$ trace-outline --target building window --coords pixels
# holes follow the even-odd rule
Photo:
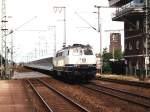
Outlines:
[[[138,41],[136,41],[136,49],[139,49],[140,45],[140,42]]]
[[[140,21],[138,19],[136,22],[136,29],[139,30],[140,26]]]
[[[125,43],[125,49],[128,49],[128,45],[129,44]]]
[[[129,43],[129,50],[132,50],[133,48],[130,42]]]
[[[139,63],[137,59],[136,65],[136,69],[139,69]]]
[[[143,0],[134,0],[134,3],[143,3],[145,1]]]
[[[146,42],[143,42],[143,45],[145,49],[146,47]]]
[[[131,27],[130,25],[128,30],[130,31],[133,31],[132,25]]]

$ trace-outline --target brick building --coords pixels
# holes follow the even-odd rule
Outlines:
[[[109,3],[110,7],[117,7],[116,11],[113,15],[112,20],[115,21],[124,21],[124,26],[125,32],[124,30],[125,36],[124,40],[125,44],[124,49],[125,47],[124,52],[126,63],[126,73],[131,74],[141,74],[145,73],[145,70],[150,69],[150,68],[149,64],[147,64],[149,60],[149,52],[150,42],[149,38],[147,38],[147,42],[148,42],[146,45],[146,25],[148,26],[148,31],[150,33],[149,25],[150,27],[150,19],[149,15],[147,15],[148,19],[147,21],[148,23],[147,25],[146,22],[146,9],[150,10],[149,9],[145,7],[145,0],[109,0]],[[148,3],[148,8],[150,5],[150,0],[148,0],[149,4]],[[148,36],[149,36],[149,34],[148,32]],[[147,54],[146,52],[147,49]],[[148,58],[146,58],[147,56]],[[146,65],[148,66],[145,66]]]
[[[109,52],[113,53],[118,50],[122,50],[121,41],[121,34],[119,33],[111,33],[110,36],[110,41]]]

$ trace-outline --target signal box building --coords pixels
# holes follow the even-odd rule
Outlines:
[[[150,17],[148,17],[147,25],[146,22],[146,15],[145,11],[146,9],[145,4],[145,0],[109,0],[109,3],[110,7],[117,7],[116,11],[113,15],[112,20],[115,21],[124,21],[124,30],[125,28],[124,34],[125,32],[124,45],[124,53],[126,68],[126,73],[131,74],[138,74],[140,70],[141,71],[145,72],[146,68],[145,63],[147,66],[148,71],[150,68],[148,67],[150,67],[148,63],[149,63],[149,59],[150,45],[150,41],[148,37],[148,44],[146,44],[146,24],[148,27],[148,32],[150,32]],[[150,0],[147,1],[149,2],[148,6],[150,6]],[[146,55],[148,57],[147,59],[146,60]],[[146,54],[146,49],[148,51]],[[148,56],[147,55],[147,54],[148,53]]]
[[[113,53],[118,50],[121,50],[122,49],[121,44],[121,34],[119,33],[111,33],[110,36],[110,41],[109,52]]]

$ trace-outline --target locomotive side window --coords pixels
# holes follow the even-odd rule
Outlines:
[[[62,52],[58,52],[56,55],[56,57],[58,57],[62,56]]]
[[[62,56],[63,52],[60,52],[59,55],[59,57]]]
[[[57,53],[56,56],[57,58],[59,55],[59,53]]]
[[[64,50],[63,55],[64,56],[68,56],[69,54],[69,50]]]
[[[93,55],[93,53],[91,49],[84,49],[84,54],[87,55]]]

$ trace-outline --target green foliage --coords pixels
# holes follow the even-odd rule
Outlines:
[[[103,58],[103,62],[108,62],[110,58],[111,59],[112,58],[112,54],[107,51],[107,48],[104,48],[102,58]]]
[[[120,60],[123,58],[123,54],[121,50],[116,50],[114,54],[115,59]]]
[[[108,62],[111,58],[112,60],[113,56],[111,52],[110,54],[107,50],[107,48],[104,48],[103,51],[103,56],[102,54],[103,62]],[[123,54],[121,50],[116,50],[114,53],[114,58],[117,60],[121,60],[123,58]]]
[[[103,56],[102,54],[103,62],[103,66],[102,70],[103,68],[103,73],[110,73],[111,72],[111,68],[109,64],[109,60],[112,58],[112,54],[108,52],[107,48],[104,48],[103,51]]]
[[[104,47],[103,52],[103,56],[102,54],[103,62],[103,73],[110,73],[111,72],[111,68],[109,62],[109,60],[113,58],[113,57],[112,53],[109,53],[106,47],[105,49]],[[114,53],[114,58],[117,60],[121,60],[123,58],[123,54],[121,50],[116,50]]]
[[[103,66],[103,73],[111,73],[111,68],[109,63],[104,63]]]

